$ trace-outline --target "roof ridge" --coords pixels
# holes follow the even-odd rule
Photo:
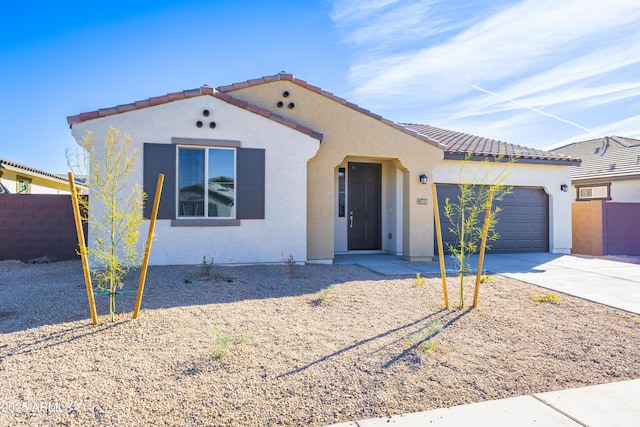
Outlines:
[[[5,158],[0,157],[0,169],[3,164],[16,168],[20,168],[25,170],[43,175],[50,177],[55,178],[62,181],[68,182],[68,179],[63,176],[42,170]]]
[[[224,93],[271,82],[276,81],[286,80],[312,91],[352,109],[382,122],[401,131],[444,150],[445,146],[441,142],[433,138],[410,129],[362,107],[321,88],[310,84],[306,81],[297,77],[293,73],[281,72],[279,74],[234,83],[218,87],[217,90]]]
[[[203,85],[199,88],[186,90],[179,92],[168,93],[164,95],[152,97],[131,103],[108,108],[102,108],[94,111],[81,113],[77,115],[67,117],[67,122],[71,127],[73,124],[139,109],[150,107],[199,96],[209,95],[228,103],[282,124],[293,129],[308,135],[313,138],[321,141],[323,137],[322,133],[313,130],[307,127],[282,117],[256,105],[250,104],[246,101],[236,98],[209,85]]]
[[[575,163],[581,159],[556,152],[543,150],[531,147],[524,146],[490,138],[447,129],[439,128],[429,125],[404,123],[404,125],[419,132],[436,133],[446,132],[440,141],[446,146],[445,151],[451,154],[458,155],[462,153],[469,153],[479,156],[514,156],[525,159],[560,161]]]

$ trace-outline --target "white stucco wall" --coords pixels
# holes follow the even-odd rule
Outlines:
[[[478,182],[489,184],[500,176],[506,177],[503,183],[510,186],[542,187],[549,197],[549,250],[553,253],[569,253],[572,246],[571,213],[572,192],[562,192],[560,188],[561,184],[571,184],[571,167],[563,166],[518,163],[502,166],[493,162],[488,163],[483,166],[478,162],[464,163],[460,161],[445,160],[434,170],[434,182],[439,183],[455,184],[459,182]]]
[[[318,152],[319,141],[293,129],[210,96],[201,96],[96,119],[73,125],[72,133],[79,142],[89,129],[94,132],[96,142],[104,141],[110,125],[133,138],[136,147],[142,150],[144,142],[171,144],[171,137],[229,140],[239,140],[242,148],[265,148],[265,219],[241,220],[240,226],[198,226],[180,227],[172,226],[170,220],[158,220],[150,258],[151,265],[200,264],[203,256],[217,263],[237,264],[262,262],[271,263],[280,262],[292,255],[296,261],[307,261],[306,221],[307,217],[307,161]],[[141,154],[132,178],[135,183],[142,184],[143,164]],[[141,234],[140,248],[144,247],[149,221],[146,221]],[[205,108],[211,112],[210,117],[203,117],[202,112]],[[216,121],[215,130],[208,127],[209,121]],[[195,127],[199,119],[205,123],[202,128]],[[163,192],[178,190],[175,188],[164,188]]]

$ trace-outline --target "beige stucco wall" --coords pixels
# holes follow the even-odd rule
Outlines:
[[[93,120],[73,125],[72,133],[78,141],[91,129],[97,142],[104,141],[110,125],[133,138],[136,147],[141,150],[145,142],[171,144],[171,137],[231,140],[240,141],[242,148],[265,148],[265,219],[241,220],[241,226],[214,226],[180,227],[172,226],[170,220],[158,220],[150,261],[151,264],[199,264],[204,257],[214,259],[214,263],[229,263],[234,264],[264,262],[277,263],[292,255],[296,261],[306,262],[307,250],[307,237],[305,232],[307,220],[307,160],[317,153],[320,141],[291,128],[210,96],[200,96]],[[143,184],[143,165],[140,157],[132,177],[132,183]],[[196,128],[196,120],[203,120],[206,124],[201,128]],[[201,112],[207,108],[212,114],[205,118]],[[217,123],[215,130],[208,127],[209,120]],[[143,228],[141,248],[148,232]],[[164,188],[163,191],[177,191],[177,188]]]
[[[341,226],[341,222],[336,220],[336,183],[337,168],[349,161],[364,159],[381,163],[383,167],[382,248],[394,253],[401,251],[406,259],[427,259],[433,255],[433,215],[430,187],[419,183],[419,174],[426,173],[430,178],[434,169],[443,159],[443,151],[439,148],[402,132],[376,119],[290,81],[277,81],[270,83],[247,87],[231,92],[232,96],[246,100],[320,132],[324,135],[319,152],[308,162],[308,259],[319,262],[332,261],[335,252],[344,249],[345,227],[344,232],[336,228]],[[417,198],[429,199],[428,205],[417,205]],[[278,101],[285,103],[282,108],[275,107]],[[293,110],[287,107],[290,102],[295,104]],[[290,95],[284,99],[283,91],[288,91]],[[397,237],[388,240],[389,232]],[[399,221],[399,210],[401,210],[401,225]]]
[[[491,162],[487,163],[446,160],[436,168],[434,179],[436,183],[442,183],[455,184],[461,182],[472,182],[488,184],[495,182],[501,176],[505,185],[543,188],[549,198],[549,251],[555,253],[570,253],[572,242],[571,217],[571,192],[562,192],[560,188],[561,184],[570,184],[571,167],[554,165],[529,164],[521,162],[502,165]]]
[[[18,176],[31,179],[31,194],[70,194],[69,185],[68,183],[54,179],[50,179],[39,174],[35,174],[29,171],[16,171],[3,168],[0,168],[2,175],[0,178],[0,182],[13,194],[17,194],[17,180]]]

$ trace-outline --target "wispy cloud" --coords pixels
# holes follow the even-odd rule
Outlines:
[[[529,123],[548,127],[547,141],[560,140],[579,131],[605,131],[615,129],[602,122],[603,118],[622,127],[627,111],[622,104],[626,102],[639,102],[640,48],[640,7],[635,0],[612,0],[605,3],[588,0],[566,0],[562,2],[546,0],[487,2],[466,2],[451,6],[449,1],[375,1],[335,1],[333,19],[355,51],[350,73],[354,100],[393,118],[402,114],[408,122],[421,117],[430,122],[464,123],[474,118],[508,123],[504,114],[518,114],[518,122],[526,117]],[[608,107],[608,114],[598,114],[600,110]],[[366,4],[363,16],[357,11]],[[565,126],[558,130],[552,122]],[[618,115],[612,113],[611,108],[619,109]],[[513,134],[513,128],[503,132]],[[524,108],[528,114],[520,114]]]

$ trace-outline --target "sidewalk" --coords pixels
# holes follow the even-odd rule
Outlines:
[[[432,410],[424,412],[336,424],[341,427],[354,426],[366,427],[395,425],[404,427],[423,426],[471,427],[508,426],[547,426],[552,427],[601,426],[605,427],[640,425],[640,379],[628,381],[543,393]],[[486,256],[483,270],[621,309],[640,314],[640,265],[622,262],[547,253],[526,253],[522,254],[490,254]],[[336,255],[335,264],[357,264],[382,274],[390,275],[441,274],[438,260],[430,263],[412,263],[403,261],[400,257],[386,254],[364,255]]]
[[[475,427],[514,426],[523,427],[531,426],[542,427],[577,427],[582,426],[601,427],[630,426],[639,425],[640,415],[640,405],[637,400],[640,395],[640,379],[634,380],[524,396],[431,410],[424,412],[335,424],[330,427],[372,427],[389,426],[416,427],[421,426]]]

